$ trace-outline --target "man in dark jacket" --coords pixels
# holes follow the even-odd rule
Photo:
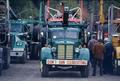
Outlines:
[[[104,73],[108,73],[112,74],[113,72],[113,57],[114,49],[111,42],[110,43],[109,39],[106,39],[105,42],[104,47],[105,45],[105,52],[103,65]]]
[[[94,58],[94,60],[93,64],[94,62],[93,67],[93,76],[97,75],[96,74],[96,66],[99,65],[100,70],[100,74],[102,77],[103,73],[103,66],[104,52],[104,46],[101,40],[100,40],[96,43],[95,44],[93,48],[93,50],[94,56],[93,54]]]

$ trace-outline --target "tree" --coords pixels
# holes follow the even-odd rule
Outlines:
[[[39,7],[40,1],[43,1],[41,0],[10,0],[10,5],[17,15],[18,14],[22,11],[26,10],[29,10],[27,11],[24,13],[22,13],[21,17],[24,18],[28,18],[30,15],[34,17],[40,16],[38,15],[39,11]],[[49,0],[51,1],[51,5],[54,9],[55,8],[57,3],[59,5],[60,2],[64,2],[65,4],[65,6],[69,6],[71,8],[69,9],[76,7],[80,5],[79,2],[79,0]],[[88,11],[88,14],[89,12],[90,14],[92,9],[99,10],[99,0],[83,0],[84,4],[84,7],[86,7]],[[107,17],[108,9],[108,8],[112,3],[117,6],[120,7],[120,0],[104,0],[104,12]],[[95,1],[97,2],[93,5],[92,6],[94,7],[90,7],[92,3],[90,2]],[[48,0],[42,0],[46,2]],[[93,12],[97,12],[99,11],[95,11]],[[33,9],[31,10],[29,11],[30,10],[28,9]]]
[[[12,9],[13,9],[16,14],[17,15],[21,18],[29,18],[29,16],[37,17],[38,15],[38,9],[34,6],[32,1],[30,0],[10,0],[10,5]]]

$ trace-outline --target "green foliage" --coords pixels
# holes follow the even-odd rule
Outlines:
[[[39,6],[39,1],[42,1],[40,0],[10,0],[10,5],[14,11],[15,13],[19,15],[19,17],[24,18],[29,18],[29,16],[33,16],[33,18],[39,16],[38,12],[39,14],[39,10],[38,6],[39,8],[38,4]],[[69,9],[76,7],[80,5],[79,1],[81,0],[50,0],[51,2],[51,7],[59,9],[60,7],[60,2],[64,2],[65,4],[65,6],[69,6],[71,8]],[[88,10],[89,15],[90,14],[92,10],[96,13],[97,12],[98,14],[99,8],[99,0],[83,0],[84,4],[84,8],[85,6]],[[104,12],[107,17],[108,9],[108,8],[112,3],[117,6],[120,7],[120,0],[104,0]],[[96,1],[93,5],[92,1]],[[37,3],[37,7],[35,6]]]
[[[34,18],[38,16],[38,11],[36,7],[34,5],[31,0],[10,0],[10,5],[16,14],[16,16],[17,14],[19,18],[29,18],[29,16],[32,16]]]

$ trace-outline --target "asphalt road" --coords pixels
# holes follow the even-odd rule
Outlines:
[[[91,72],[90,75],[88,78],[81,78],[79,72],[78,73],[74,72],[54,72],[50,73],[50,77],[44,78],[41,77],[41,74],[39,70],[39,62],[37,61],[29,61],[25,64],[11,64],[9,69],[8,70],[4,70],[2,73],[2,76],[0,77],[0,81],[120,81],[120,76],[111,75],[107,75],[99,76],[99,74],[96,76],[91,76]]]

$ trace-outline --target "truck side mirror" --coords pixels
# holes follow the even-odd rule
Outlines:
[[[49,38],[53,37],[51,36],[51,32],[49,30],[48,34],[48,38]]]
[[[81,32],[79,32],[79,38],[81,38]]]

